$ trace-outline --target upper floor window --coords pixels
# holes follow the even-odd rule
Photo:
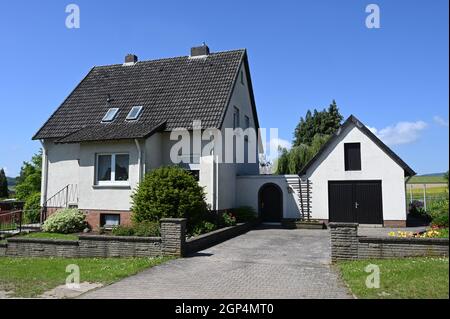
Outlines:
[[[123,153],[113,153],[109,154],[98,154],[96,161],[96,185],[129,185],[129,154]]]
[[[238,108],[236,107],[234,107],[233,120],[233,129],[235,129],[240,126],[240,112]]]
[[[242,70],[240,72],[240,82],[243,86],[245,82],[244,81],[244,74]]]
[[[129,113],[128,114],[126,118],[126,120],[134,120],[138,119],[139,116],[142,110],[142,106],[133,106]]]
[[[244,126],[245,125],[244,129],[248,129],[250,126],[250,118],[247,116],[245,116],[245,122]]]
[[[357,171],[361,170],[361,154],[360,143],[345,143],[344,146],[345,166],[345,170],[348,171]]]
[[[107,112],[104,117],[103,116],[102,122],[112,122],[115,118],[119,110],[119,108],[109,108]]]

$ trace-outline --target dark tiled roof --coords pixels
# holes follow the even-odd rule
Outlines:
[[[115,140],[121,139],[142,138],[148,137],[156,131],[164,129],[165,125],[165,122],[157,123],[133,121],[134,122],[117,123],[98,123],[81,129],[71,134],[56,141],[58,143],[74,143],[92,141]]]
[[[83,137],[86,140],[98,140],[104,137],[131,138],[152,130],[155,123],[166,122],[165,129],[170,130],[177,127],[191,128],[193,120],[201,120],[203,127],[221,127],[223,118],[241,62],[245,60],[247,69],[248,65],[245,49],[210,54],[207,58],[197,58],[181,57],[139,62],[131,66],[115,65],[94,67],[36,134],[32,139],[42,139],[55,138],[65,142],[74,141]],[[125,125],[125,119],[132,106],[143,105],[143,110],[138,121],[143,125]],[[109,107],[118,107],[120,110],[113,123],[100,123]],[[250,81],[249,83],[251,97],[254,104]],[[108,93],[112,101],[107,103]]]
[[[360,121],[352,114],[337,131],[332,136],[322,147],[319,151],[302,169],[299,173],[300,176],[306,174],[308,170],[320,157],[325,151],[341,134],[348,126],[353,124],[357,127],[367,136],[400,166],[402,167],[405,173],[405,176],[413,176],[417,173],[408,165],[396,154],[384,143],[372,132]]]

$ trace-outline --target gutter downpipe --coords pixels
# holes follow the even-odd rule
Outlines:
[[[42,209],[47,200],[48,180],[48,155],[44,140],[42,138],[40,141],[43,152],[42,153],[41,184],[41,200],[40,198],[41,204],[40,202]]]
[[[142,164],[141,160],[142,154],[141,146],[138,140],[136,139],[134,139],[137,148],[138,154],[138,178],[139,184],[142,180]]]

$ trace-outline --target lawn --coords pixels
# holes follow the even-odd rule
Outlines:
[[[358,298],[373,299],[385,298],[394,299],[438,299],[449,298],[449,263],[448,258],[439,258],[411,258],[395,259],[373,260],[363,260],[339,262],[337,265],[341,272],[343,279],[349,286],[352,291]],[[378,265],[380,268],[380,288],[367,288],[365,284],[366,279],[369,274],[364,271],[365,267],[370,264]]]
[[[66,267],[71,264],[79,265],[80,269],[80,282],[101,283],[105,285],[134,274],[146,268],[158,265],[170,259],[165,257],[151,258],[80,258],[76,259],[62,258],[14,258],[2,257],[0,260],[0,290],[7,291],[13,291],[11,297],[36,297],[47,291],[65,283],[66,277],[70,274],[66,272]]]
[[[37,232],[33,232],[23,235],[21,235],[20,238],[26,238],[45,239],[68,240],[78,240],[78,236],[74,234],[65,234],[55,233]]]

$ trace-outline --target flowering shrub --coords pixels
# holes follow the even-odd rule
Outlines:
[[[222,218],[221,222],[222,222],[224,226],[232,226],[236,225],[236,217],[231,213],[226,212],[222,214]]]
[[[448,228],[441,228],[433,226],[434,227],[432,227],[426,231],[421,233],[416,233],[405,231],[391,232],[390,231],[389,236],[393,237],[404,238],[448,238]]]
[[[85,214],[77,209],[63,209],[58,211],[54,214],[49,217],[44,223],[42,228],[44,232],[61,233],[73,233],[82,231],[86,227]]]

